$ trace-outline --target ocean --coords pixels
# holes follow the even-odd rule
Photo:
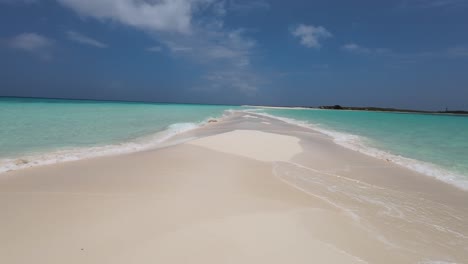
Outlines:
[[[63,161],[77,160],[83,158],[133,152],[154,147],[173,135],[198,127],[211,118],[217,118],[222,116],[226,110],[240,108],[235,106],[145,103],[77,100],[40,99],[24,98],[0,98],[0,172],[37,165],[50,164]]]
[[[368,155],[391,161],[408,168],[468,190],[468,116],[456,115],[430,114],[387,112],[355,111],[308,109],[277,109],[259,108],[256,112],[275,117],[287,122],[309,127],[322,132],[332,137],[336,143]]]
[[[316,129],[332,137],[337,144],[382,159],[387,159],[411,169],[468,190],[468,116],[352,111],[318,110],[312,109],[279,109],[216,105],[146,103],[100,101],[16,98],[0,98],[0,172],[38,165],[74,160],[91,157],[133,152],[156,147],[173,135],[201,126],[212,118],[218,118],[228,114],[227,110],[250,111],[281,119],[287,122]]]

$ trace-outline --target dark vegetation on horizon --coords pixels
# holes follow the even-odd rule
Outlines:
[[[331,106],[321,106],[317,107],[307,106],[302,106],[305,108],[313,108],[335,110],[345,110],[368,111],[397,112],[419,113],[434,114],[449,114],[468,115],[468,111],[460,110],[456,110],[434,111],[414,110],[406,109],[388,108],[374,107],[350,107],[338,105],[333,105]],[[73,98],[51,97],[38,97],[16,96],[4,96],[0,95],[0,99],[34,99],[57,100],[86,101],[93,102],[109,102],[132,103],[161,104],[194,104],[217,105],[222,105],[224,104],[194,103],[170,102],[159,101],[161,102],[147,100],[149,101],[117,100],[96,99],[82,98]],[[293,106],[283,106],[286,107],[295,107]]]
[[[403,112],[418,113],[439,114],[459,114],[468,115],[468,111],[458,110],[450,110],[446,109],[445,111],[429,111],[415,110],[401,109],[391,108],[369,107],[349,107],[338,105],[335,105],[331,106],[321,106],[317,107],[320,109],[341,110],[348,110],[369,111],[373,111],[394,112]]]

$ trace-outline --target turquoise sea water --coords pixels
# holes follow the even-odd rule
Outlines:
[[[160,104],[46,99],[0,98],[0,172],[18,168],[97,156],[142,150],[156,146],[172,135],[195,128],[208,119],[220,117],[228,110],[248,110],[253,108],[247,107],[186,104]],[[468,117],[461,116],[350,111],[286,109],[271,109],[257,108],[255,112],[272,115],[292,123],[310,126],[332,136],[337,143],[349,148],[380,158],[389,159],[401,165],[459,186],[468,189]]]
[[[88,148],[94,147],[93,152],[101,152],[105,154],[127,150],[143,148],[145,144],[162,140],[161,137],[196,127],[198,123],[208,119],[222,116],[225,110],[237,108],[233,106],[200,105],[190,104],[157,104],[75,100],[37,99],[19,98],[0,98],[0,166],[13,161],[18,158],[28,157],[28,161],[40,162],[46,160],[50,163],[54,161],[76,159],[86,156]],[[160,131],[166,131],[165,135],[151,136]],[[45,156],[39,156],[45,153],[50,153]]]
[[[264,109],[260,112],[291,119],[304,122],[332,136],[338,143],[366,153],[372,155],[390,159],[400,164],[449,182],[466,186],[468,179],[468,116],[431,114],[393,113],[357,111],[347,111],[304,109]]]

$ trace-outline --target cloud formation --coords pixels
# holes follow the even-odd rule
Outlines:
[[[197,87],[198,90],[220,90],[228,88],[235,89],[240,91],[244,94],[250,96],[255,96],[258,89],[258,85],[261,85],[264,81],[256,75],[251,72],[247,71],[225,71],[221,70],[219,71],[214,71],[207,74],[203,78],[209,82],[209,86],[206,86],[202,88]]]
[[[366,54],[370,55],[371,54],[376,55],[380,54],[381,55],[388,54],[392,51],[391,50],[384,48],[369,48],[359,45],[355,43],[349,43],[342,46],[342,49],[348,52],[360,54]]]
[[[92,17],[101,20],[107,20],[142,29],[149,30],[184,33],[191,33],[192,14],[206,5],[212,2],[212,0],[161,0],[157,1],[133,0],[57,0],[60,4],[72,9],[79,14],[86,17]]]
[[[215,78],[203,78],[204,82],[208,81],[213,84],[206,86],[216,89],[233,87],[242,92],[250,93],[256,86],[253,77],[245,78],[245,72],[249,70],[251,63],[251,56],[256,46],[256,41],[248,37],[245,30],[241,28],[229,29],[224,26],[224,19],[227,13],[241,10],[267,8],[268,4],[263,0],[248,1],[244,0],[229,1],[223,0],[56,0],[63,5],[71,9],[83,17],[90,17],[104,22],[111,21],[143,31],[155,38],[156,41],[166,47],[173,56],[189,59],[204,66],[206,76],[219,76]],[[81,35],[71,34],[74,40],[95,46],[99,45],[97,41]],[[159,44],[146,49],[147,51],[158,52],[165,50]],[[251,75],[254,70],[250,69]],[[240,85],[231,85],[235,83]]]
[[[306,47],[311,48],[320,48],[321,46],[320,41],[332,37],[332,34],[328,30],[321,26],[317,26],[301,24],[291,30],[291,34],[296,37],[300,39],[300,43]]]
[[[15,49],[27,52],[33,54],[37,55],[44,59],[51,59],[51,49],[53,45],[54,41],[46,37],[36,33],[23,33],[9,39],[8,42],[9,47]]]
[[[224,33],[217,42],[212,44],[206,51],[206,55],[209,59],[220,60],[228,60],[232,62],[235,66],[240,67],[244,67],[250,65],[250,53],[257,43],[253,40],[245,37],[242,29],[236,30]]]
[[[108,45],[89,37],[77,32],[73,31],[67,31],[66,33],[69,39],[78,43],[82,44],[99,48],[106,48],[109,46]]]

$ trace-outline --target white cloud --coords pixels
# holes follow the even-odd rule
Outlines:
[[[77,32],[73,31],[67,31],[67,35],[70,40],[83,44],[100,48],[106,48],[109,47],[105,44],[101,42],[89,37]]]
[[[187,52],[189,52],[193,50],[193,48],[189,46],[185,46],[175,42],[170,41],[166,41],[165,43],[168,48],[174,53]]]
[[[213,12],[216,16],[224,16],[227,12],[226,7],[226,3],[224,0],[222,1],[216,2],[214,1],[212,6]]]
[[[209,76],[210,72],[219,71],[229,72],[231,77],[236,74],[242,77],[242,72],[250,67],[252,54],[256,46],[256,42],[247,36],[246,31],[242,29],[229,29],[224,26],[224,19],[227,13],[231,11],[228,0],[56,0],[84,17],[90,17],[104,22],[113,21],[145,32],[154,38],[165,47],[150,47],[145,50],[157,52],[167,49],[173,56],[191,60],[203,66],[203,69]],[[262,6],[263,1],[258,0],[248,7]],[[244,91],[246,86],[237,85],[238,89]],[[226,83],[225,87],[235,87]],[[218,79],[217,84],[222,80]],[[228,78],[223,78],[228,82]]]
[[[292,35],[299,38],[302,45],[303,45],[309,48],[320,48],[321,46],[320,41],[333,36],[332,35],[332,34],[322,26],[317,26],[300,24],[300,25],[295,28],[291,30]]]
[[[236,60],[235,64],[240,65],[249,64],[249,52],[254,46],[255,41],[245,38],[243,30],[228,30],[224,29],[223,19],[227,11],[226,0],[96,0],[56,0],[74,10],[79,14],[86,17],[91,17],[101,20],[111,20],[143,30],[156,37],[158,41],[165,44],[171,52],[179,54],[183,53],[204,63],[208,60]],[[257,0],[251,3],[245,2],[242,6],[260,6],[265,5],[264,1]],[[93,40],[84,36],[78,36],[81,42],[99,44]],[[238,1],[232,1],[228,4],[239,6]],[[197,17],[197,13],[203,13],[203,17]],[[73,39],[78,40],[77,35],[73,34]],[[159,47],[152,51],[160,51]]]
[[[36,33],[22,33],[8,40],[8,44],[11,48],[20,50],[34,54],[39,56],[43,59],[51,59],[51,49],[53,45],[54,41],[46,37]]]
[[[204,76],[205,80],[209,81],[210,87],[198,88],[198,90],[220,90],[228,88],[236,89],[249,96],[255,95],[258,90],[258,86],[262,81],[258,77],[258,76],[248,71],[214,71]]]
[[[366,48],[354,43],[350,43],[343,45],[342,49],[343,48],[346,51],[358,53],[370,53],[370,49],[368,48]]]
[[[349,43],[342,46],[342,49],[348,52],[350,52],[360,54],[371,54],[376,55],[381,54],[379,55],[390,54],[391,52],[391,50],[384,48],[375,48],[375,49],[364,47],[355,43]]]
[[[245,30],[239,29],[230,31],[221,29],[213,30],[200,29],[195,36],[164,36],[167,40],[163,42],[175,56],[183,56],[206,66],[212,66],[217,69],[223,67],[227,70],[232,71],[235,69],[243,69],[251,65],[251,58],[256,46],[256,42],[252,39],[246,36]]]
[[[204,4],[211,2],[213,0],[158,0],[158,1],[144,0],[56,0],[63,5],[72,9],[82,16],[92,17],[97,19],[115,21],[122,24],[142,29],[171,32],[188,33],[191,31],[191,23],[193,13]]]
[[[218,43],[211,46],[206,49],[206,56],[212,59],[229,60],[234,63],[238,67],[244,67],[250,65],[250,56],[251,50],[255,47],[256,43],[254,40],[247,38],[243,35],[244,30],[237,30],[230,32],[226,33]]]
[[[22,33],[12,38],[9,42],[10,46],[13,48],[29,51],[33,52],[38,50],[42,50],[43,49],[48,48],[52,45],[53,41],[43,36],[36,33]]]

